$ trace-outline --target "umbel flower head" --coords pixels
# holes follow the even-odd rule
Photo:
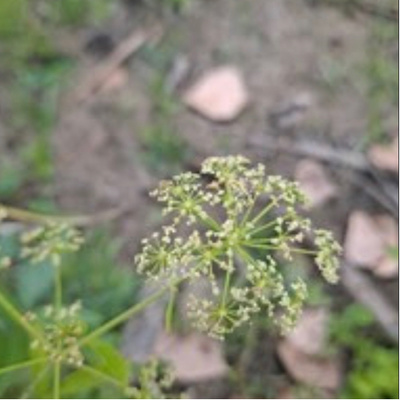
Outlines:
[[[30,260],[34,263],[38,263],[43,261],[48,260],[56,267],[60,266],[62,254],[76,252],[80,247],[84,241],[82,236],[77,229],[74,228],[67,224],[53,223],[47,223],[46,225],[38,227],[22,235],[21,240],[22,240],[23,248],[22,255]]]
[[[161,280],[173,285],[185,280],[190,283],[202,277],[209,281],[211,296],[206,297],[192,296],[188,305],[189,314],[197,327],[215,337],[222,338],[227,333],[249,321],[255,314],[264,313],[284,331],[289,330],[295,323],[307,296],[306,283],[300,279],[287,283],[277,264],[277,256],[289,260],[298,252],[312,256],[322,275],[329,283],[337,282],[338,256],[342,250],[330,232],[313,228],[310,220],[300,215],[299,210],[308,200],[297,184],[278,176],[267,176],[263,165],[252,166],[249,160],[241,156],[207,158],[202,165],[200,173],[184,173],[161,183],[151,195],[164,205],[163,214],[171,216],[171,223],[144,241],[141,253],[136,256],[137,269],[151,280]],[[302,245],[306,237],[315,241],[311,249],[305,249]]]
[[[27,314],[27,319],[37,326],[39,330],[43,332],[43,338],[32,341],[31,348],[36,349],[46,354],[51,361],[62,361],[67,364],[72,366],[79,367],[83,364],[83,356],[79,344],[79,340],[85,332],[85,325],[79,317],[79,312],[82,306],[77,302],[68,307],[62,307],[58,309],[50,305],[45,307],[44,312],[38,315],[30,313]]]

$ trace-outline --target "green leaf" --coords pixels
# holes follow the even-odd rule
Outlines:
[[[52,266],[48,263],[44,263],[36,265],[32,265],[27,263],[28,264],[19,265],[16,274],[16,289],[18,297],[22,306],[26,308],[31,308],[48,295],[52,287],[54,272]]]
[[[91,351],[89,357],[91,366],[96,369],[118,380],[123,385],[128,385],[130,373],[130,363],[123,356],[116,347],[109,343],[101,340],[97,340],[90,343],[89,347]]]
[[[71,397],[73,395],[82,394],[82,392],[86,392],[98,386],[101,382],[101,378],[97,377],[85,370],[80,369],[71,373],[64,378],[61,384],[61,388],[60,389],[63,396],[65,398]]]

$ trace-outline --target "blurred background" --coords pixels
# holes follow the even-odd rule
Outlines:
[[[160,210],[147,195],[158,181],[184,170],[197,171],[203,158],[213,155],[242,154],[265,165],[270,173],[297,179],[312,201],[306,213],[319,225],[332,230],[344,247],[341,284],[326,288],[308,257],[296,258],[291,266],[299,269],[312,288],[307,307],[295,331],[286,338],[280,337],[264,316],[221,343],[191,331],[183,315],[173,335],[163,333],[162,304],[158,304],[112,336],[131,360],[140,362],[155,355],[171,363],[176,372],[177,384],[191,398],[398,398],[398,142],[398,5],[396,0],[78,0],[0,0],[0,203],[44,213],[93,215],[86,246],[69,260],[65,274],[67,298],[82,298],[87,322],[96,326],[136,300],[146,291],[134,272],[132,260],[142,238],[161,224]],[[48,300],[52,284],[50,266],[42,265],[41,275],[22,265],[14,265],[3,284],[21,307],[31,310]],[[4,315],[0,318],[0,353],[0,367],[20,358],[27,346],[24,335]],[[15,233],[22,227],[9,221],[0,227],[0,245],[7,255],[19,252]],[[0,397],[19,392],[24,376],[0,378]],[[97,393],[82,391],[82,396],[113,396],[98,389]]]

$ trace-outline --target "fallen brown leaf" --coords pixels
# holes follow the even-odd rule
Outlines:
[[[304,353],[310,355],[318,355],[323,352],[326,344],[326,340],[328,319],[328,314],[325,308],[317,308],[313,309],[305,309],[295,328],[289,333],[285,339],[295,346]]]
[[[392,144],[388,146],[378,145],[371,146],[368,153],[368,157],[372,164],[378,168],[381,169],[396,172],[398,172],[399,168],[399,159],[398,142],[398,138],[393,140]]]
[[[341,378],[340,367],[338,360],[329,358],[306,354],[297,348],[294,344],[287,340],[283,340],[278,346],[278,354],[285,367],[292,377],[298,381],[307,384],[317,387],[327,389],[334,390],[339,387]]]
[[[155,347],[155,355],[170,363],[173,369],[175,378],[181,382],[196,382],[220,377],[225,375],[228,371],[228,367],[224,360],[220,343],[206,336],[196,333],[191,334],[187,336],[170,335],[163,333],[159,337]]]
[[[240,72],[236,67],[230,66],[225,66],[210,71],[200,78],[183,96],[183,100],[186,105],[210,120],[221,122],[226,122],[235,119],[244,109],[248,102],[248,94],[244,84],[242,76]]]
[[[349,218],[344,247],[346,259],[354,265],[370,269],[375,274],[380,277],[384,277],[389,278],[398,275],[398,266],[396,261],[391,259],[388,250],[391,246],[396,246],[398,239],[397,228],[397,224],[391,217],[385,216],[372,217],[362,211],[354,211]]]
[[[129,78],[129,75],[126,69],[121,67],[122,68],[118,68],[114,71],[106,78],[101,86],[100,91],[100,92],[105,93],[120,89],[121,88],[126,84]]]
[[[304,159],[297,164],[295,174],[295,179],[299,182],[300,186],[310,199],[310,206],[313,207],[320,205],[336,195],[337,191],[337,188],[329,179],[322,165],[319,163],[310,159]]]

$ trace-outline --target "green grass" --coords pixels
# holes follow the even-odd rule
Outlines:
[[[139,139],[143,149],[142,156],[143,163],[152,171],[164,176],[176,173],[180,171],[189,154],[186,143],[176,130],[173,122],[173,118],[178,109],[178,105],[173,95],[167,89],[163,77],[160,73],[156,73],[155,77],[150,85],[149,92],[153,107],[152,110],[152,123],[139,133]]]
[[[334,316],[331,322],[331,332],[332,342],[337,346],[347,348],[351,355],[350,368],[346,376],[345,383],[341,394],[342,398],[382,398],[395,399],[399,397],[398,382],[399,365],[398,364],[398,356],[396,347],[391,347],[384,343],[381,337],[375,333],[373,326],[374,320],[372,315],[369,311],[358,305],[349,305],[341,313]]]
[[[375,21],[370,35],[369,46],[367,50],[367,57],[363,72],[367,83],[367,90],[366,94],[368,113],[368,131],[363,144],[368,145],[372,143],[385,141],[388,137],[388,132],[385,131],[384,121],[391,113],[395,113],[398,105],[398,64],[395,50],[397,46],[398,28],[397,24],[380,21]]]
[[[63,264],[64,294],[66,304],[81,300],[83,308],[83,316],[87,324],[92,327],[99,325],[135,302],[138,293],[140,282],[131,268],[121,264],[118,258],[120,244],[113,239],[109,233],[103,230],[99,230],[89,234],[86,243],[79,252],[66,258]],[[0,235],[0,243],[2,254],[10,256],[13,260],[13,267],[7,271],[0,271],[0,285],[14,303],[25,309],[36,310],[51,301],[54,269],[51,265],[45,262],[37,265],[32,265],[19,257],[20,247],[17,235]],[[0,309],[0,343],[7,343],[7,346],[0,346],[0,366],[11,364],[27,357],[29,350],[26,334],[17,326]],[[27,387],[30,377],[27,373],[0,376],[0,396],[13,398],[21,396],[21,387]],[[115,339],[119,336],[114,333],[111,337]]]

